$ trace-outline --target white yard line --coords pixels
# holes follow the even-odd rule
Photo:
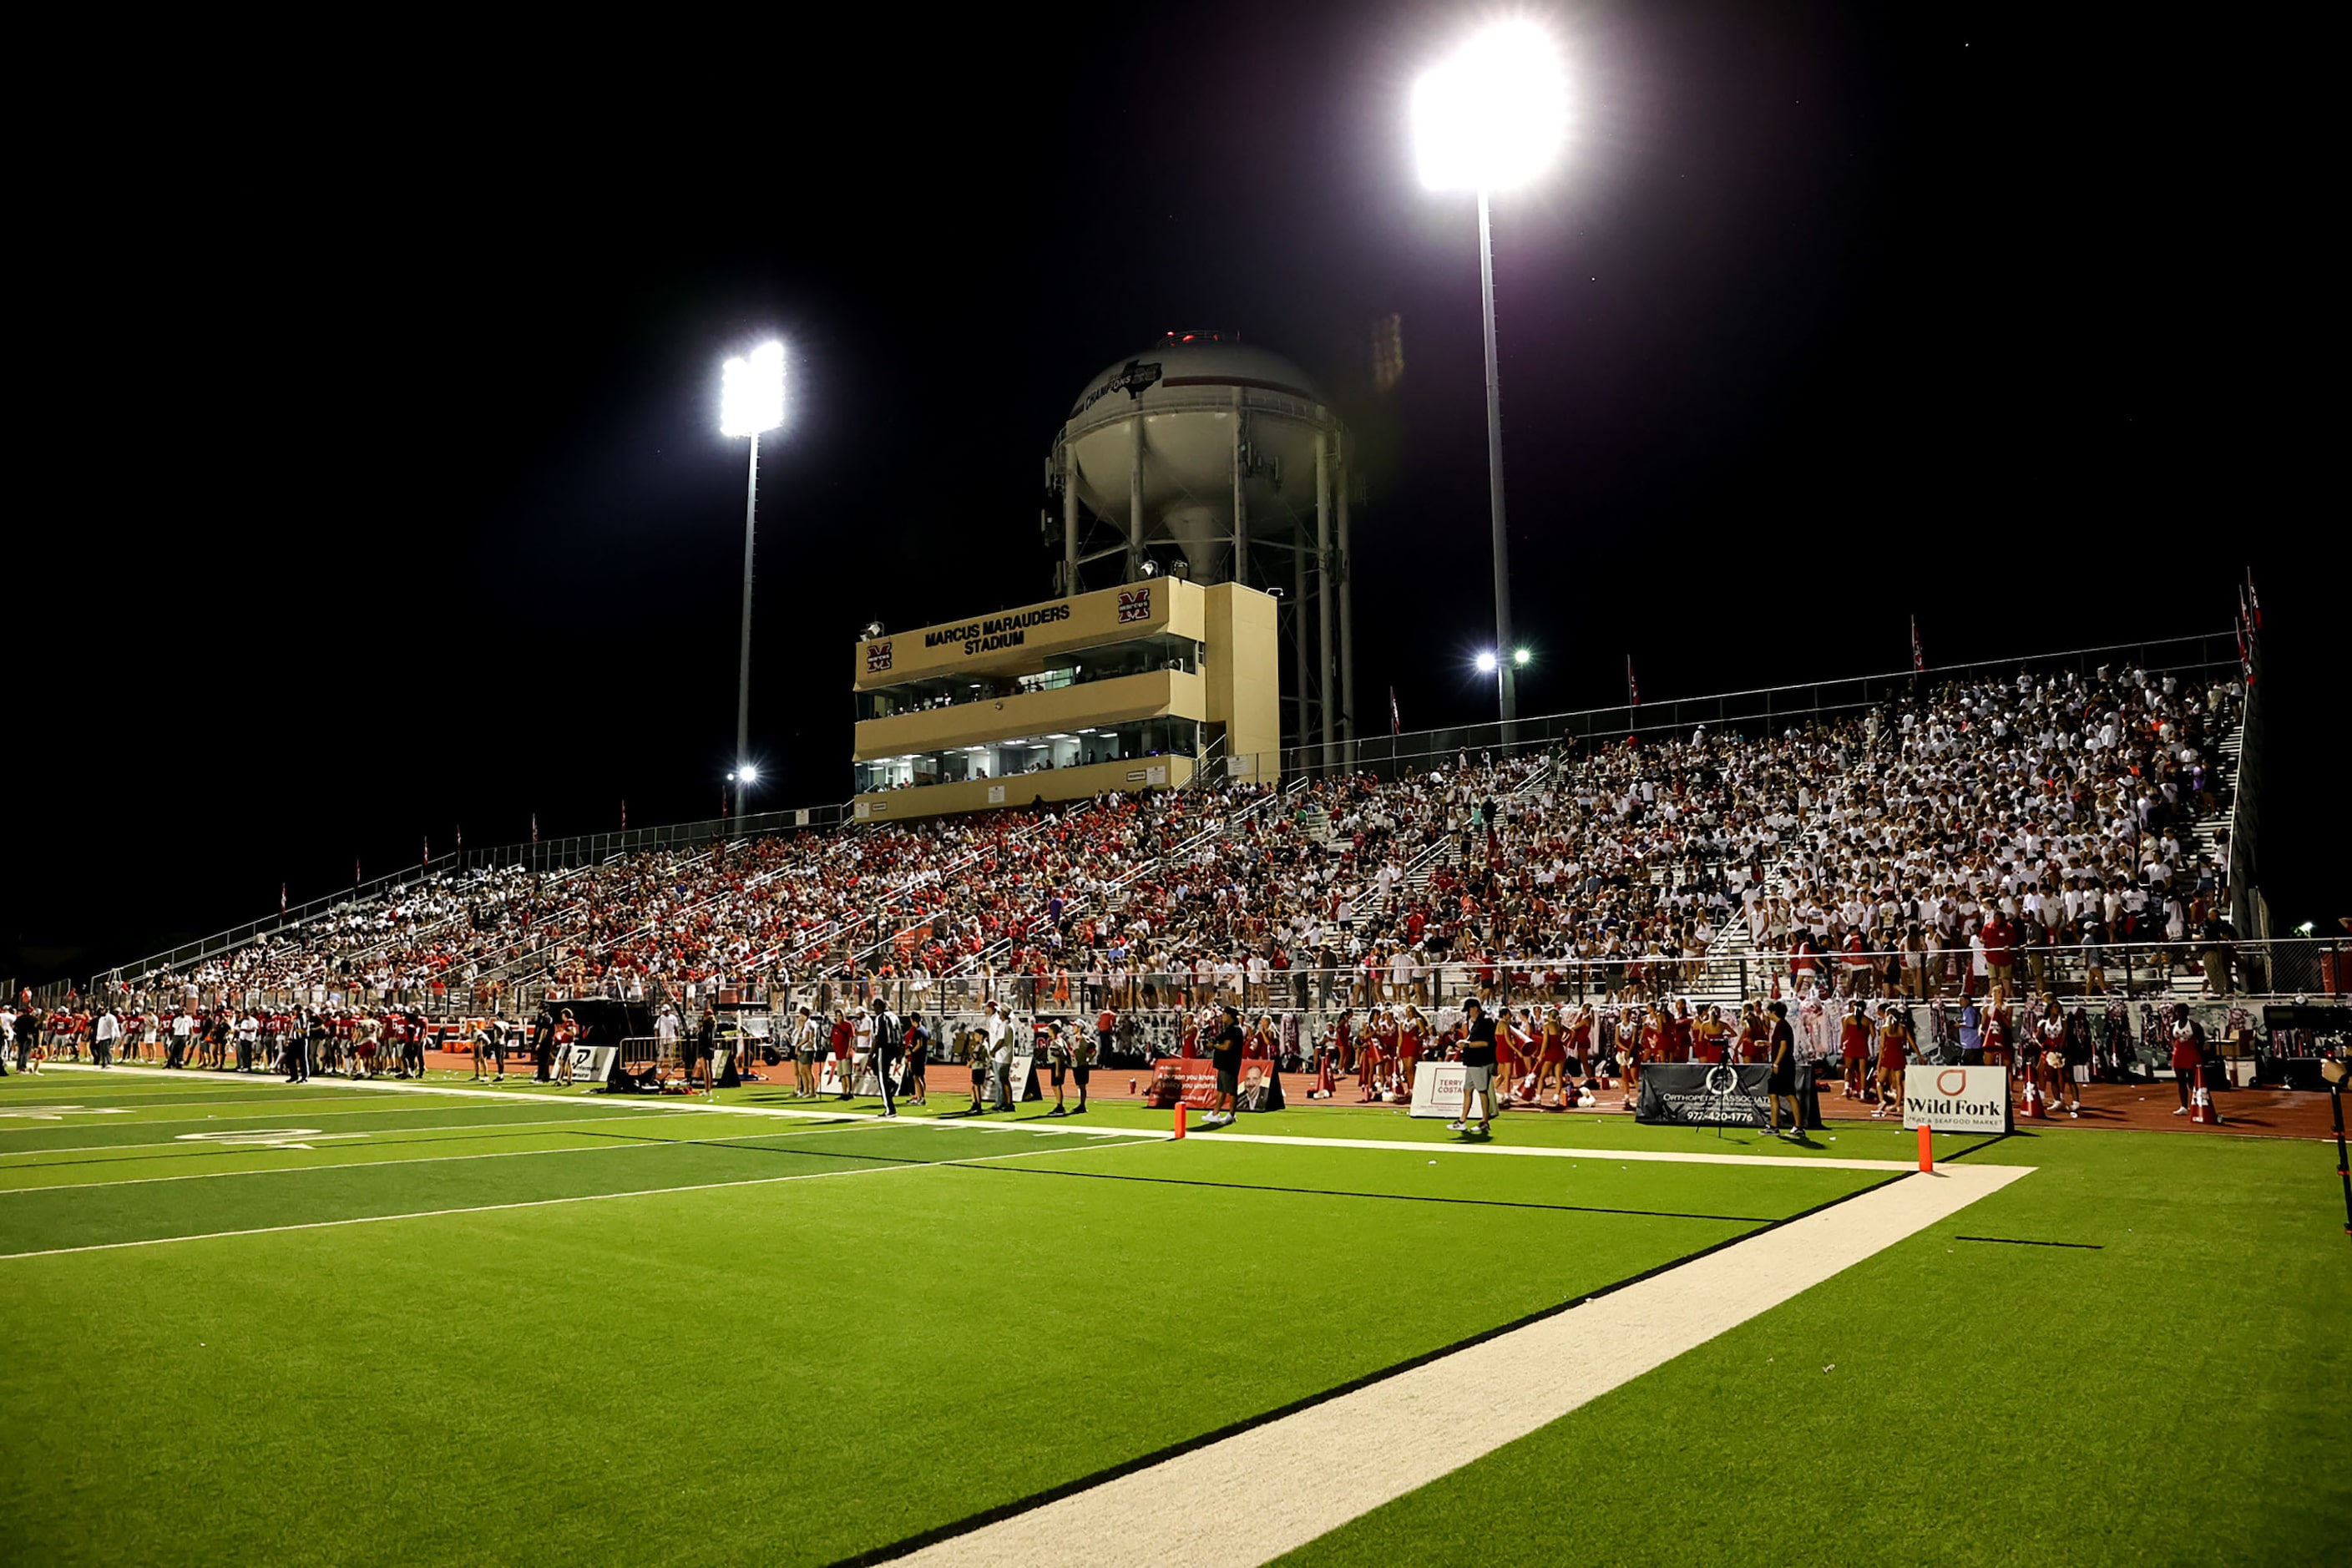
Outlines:
[[[1681,1152],[1597,1149],[1337,1138],[1244,1133],[1219,1131],[1198,1135],[1202,1144],[1231,1142],[1266,1145],[1426,1152],[1433,1150],[1476,1155],[1584,1159],[1629,1163],[1662,1163],[1770,1167],[1796,1170],[1838,1170],[1893,1173],[1916,1170],[1916,1162]]]
[[[0,1150],[0,1174],[12,1171],[36,1171],[49,1154],[112,1154],[137,1150],[178,1150],[185,1154],[237,1154],[241,1147],[234,1142],[183,1142],[176,1137],[164,1142],[82,1142],[67,1150]],[[546,1121],[499,1121],[485,1127],[478,1121],[453,1121],[446,1126],[387,1126],[378,1131],[388,1138],[404,1133],[503,1133],[542,1126],[577,1126],[584,1121],[613,1121],[617,1117],[551,1117]],[[320,1133],[320,1138],[367,1138],[368,1133]],[[266,1126],[257,1126],[251,1133],[266,1133]],[[242,1152],[252,1152],[253,1145],[242,1145]],[[783,1138],[784,1133],[768,1133],[773,1138]]]
[[[206,1183],[225,1175],[286,1175],[293,1171],[359,1171],[378,1166],[433,1166],[457,1159],[518,1159],[534,1154],[591,1154],[619,1150],[678,1150],[699,1142],[694,1138],[637,1138],[635,1142],[594,1142],[570,1150],[490,1150],[480,1154],[412,1154],[395,1159],[342,1159],[331,1166],[254,1166],[251,1171],[190,1171],[184,1175],[128,1175],[118,1183],[49,1183],[47,1187],[0,1187],[0,1199],[20,1192],[69,1192],[77,1187],[146,1187],[147,1183]],[[782,1138],[822,1138],[829,1133],[863,1133],[866,1126],[813,1126],[803,1133],[759,1133],[768,1143]],[[133,1150],[186,1150],[194,1155],[198,1147],[173,1142],[134,1142]],[[404,1126],[401,1133],[451,1133],[476,1129],[448,1129],[445,1126]],[[252,1146],[211,1145],[204,1154],[252,1154]],[[40,1171],[41,1166],[0,1166],[0,1176],[18,1171]],[[514,1126],[564,1126],[564,1121],[518,1121]],[[67,1155],[70,1150],[51,1150]]]
[[[1113,1144],[1079,1146],[1057,1145],[1045,1149],[949,1161],[911,1161],[899,1164],[579,1195],[350,1218],[0,1254],[0,1261],[132,1248],[414,1219],[524,1209],[792,1183],[1001,1162],[1118,1146]]]
[[[419,1163],[599,1152],[614,1152],[665,1146],[665,1141],[654,1140],[638,1142],[573,1148],[487,1152],[458,1155],[420,1156],[307,1165],[283,1165],[236,1171],[219,1171],[108,1181],[60,1183],[42,1185],[0,1188],[0,1199],[21,1194],[39,1194],[205,1179],[397,1166]]]
[[[399,1104],[352,1106],[348,1103],[311,1097],[277,1101],[260,1101],[251,1112],[240,1109],[212,1111],[205,1114],[165,1117],[144,1117],[132,1112],[133,1120],[125,1122],[110,1117],[102,1121],[93,1119],[85,1124],[136,1128],[157,1127],[209,1121],[271,1119],[285,1115],[306,1118],[340,1116],[399,1114],[407,1108]],[[612,1120],[612,1116],[595,1114],[604,1108],[591,1104],[580,1108],[587,1113],[572,1119],[581,1121]],[[0,1138],[28,1132],[49,1131],[48,1127],[0,1127]],[[210,1102],[227,1107],[241,1107],[248,1101]],[[193,1110],[191,1105],[158,1109]],[[341,1103],[341,1109],[314,1109]],[[45,1116],[44,1121],[62,1120]],[[2,1148],[0,1153],[12,1152]]]
[[[1548,1318],[1248,1431],[916,1552],[900,1561],[928,1568],[1061,1568],[1066,1565],[1148,1564],[1154,1568],[1254,1568],[1465,1465],[1791,1298],[2029,1173],[2029,1166],[1953,1166],[1894,1183]],[[1332,1455],[1381,1454],[1379,1465],[1332,1465]],[[1311,1486],[1273,1480],[1313,1475]]]

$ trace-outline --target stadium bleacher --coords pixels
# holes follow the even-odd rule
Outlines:
[[[1281,786],[1238,783],[912,823],[804,827],[610,853],[581,865],[484,859],[413,875],[190,962],[130,966],[100,979],[138,1012],[219,1005],[522,1016],[547,1000],[592,995],[692,1005],[719,994],[830,1005],[880,992],[905,1008],[952,1015],[998,998],[1022,1008],[1168,1015],[1215,1000],[1313,1014],[1454,1000],[1474,987],[1511,1002],[1715,1005],[1728,1016],[1760,995],[1901,994],[1921,1003],[2002,987],[2009,996],[2225,993],[2242,983],[2230,970],[2227,833],[2244,693],[2229,668],[2147,669],[2119,662],[1972,673],[1838,713],[1416,754],[1375,770],[1288,771]]]

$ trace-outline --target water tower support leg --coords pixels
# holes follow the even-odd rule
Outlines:
[[[1075,455],[1065,446],[1063,510],[1065,557],[1063,593],[1066,595],[1075,595],[1080,591],[1079,557],[1078,501]]]
[[[1339,542],[1337,561],[1339,583],[1339,636],[1340,721],[1348,767],[1354,768],[1357,759],[1351,593],[1352,565],[1349,504],[1350,478],[1347,459],[1347,448],[1343,438],[1339,449],[1338,510]]]
[[[1328,772],[1335,763],[1336,711],[1331,699],[1334,622],[1331,561],[1331,531],[1328,437],[1320,427],[1316,434],[1316,556],[1318,647],[1318,678],[1322,698],[1319,707],[1323,768]]]
[[[1141,471],[1144,455],[1144,429],[1142,416],[1139,414],[1133,421],[1133,447],[1130,474],[1130,511],[1127,544],[1125,581],[1130,583],[1139,580],[1143,551],[1144,510]]]

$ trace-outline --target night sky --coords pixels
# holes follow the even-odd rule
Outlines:
[[[791,345],[793,420],[763,461],[752,733],[772,781],[754,806],[835,803],[848,795],[850,639],[871,618],[899,627],[1049,596],[1040,477],[1055,430],[1087,377],[1171,328],[1223,327],[1298,360],[1356,429],[1370,496],[1356,518],[1360,722],[1376,731],[1391,685],[1408,730],[1489,715],[1492,691],[1466,666],[1491,626],[1474,206],[1413,179],[1403,111],[1412,78],[1485,12],[1449,5],[1254,5],[874,12],[872,25],[798,18],[683,38],[390,39],[331,70],[226,62],[201,86],[93,81],[93,100],[143,143],[138,158],[63,153],[45,170],[27,385],[41,406],[6,534],[11,745],[0,977],[82,973],[304,899],[452,848],[615,827],[713,816],[732,740],[744,448],[715,434],[717,362],[775,332]],[[1520,686],[1523,713],[1617,702],[1629,651],[1649,700],[1904,667],[1914,613],[1937,664],[2227,627],[2251,563],[2271,627],[2265,879],[2280,924],[2352,912],[2347,853],[2322,770],[2343,723],[2341,515],[2311,500],[2317,410],[2270,363],[2306,325],[2295,208],[2271,205],[2243,170],[2302,133],[2297,96],[2252,90],[2258,40],[2159,35],[2147,13],[2054,21],[2044,8],[1660,2],[1550,11],[1573,66],[1578,118],[1569,155],[1544,184],[1498,201],[1496,251],[1516,618],[1538,661]],[[1404,380],[1372,391],[1370,324],[1402,315]]]

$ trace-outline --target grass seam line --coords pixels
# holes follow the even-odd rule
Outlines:
[[[1413,1194],[1377,1193],[1105,1173],[1030,1168],[1003,1173],[1107,1181],[1118,1181],[1225,1190],[1291,1194],[1301,1195],[1385,1201],[1415,1202],[1552,1212],[1666,1218],[1750,1225],[1771,1223],[1769,1216],[1715,1215]],[[989,1171],[1004,1170],[1000,1166],[975,1167]]]
[[[1568,1158],[1711,1165],[1878,1172],[1901,1174],[1916,1170],[1916,1161],[1789,1157],[1766,1154],[1723,1154],[1696,1152],[1601,1149],[1407,1140],[1349,1139],[1211,1131],[1197,1135],[1204,1146],[1221,1143],[1452,1152],[1476,1156]]]

